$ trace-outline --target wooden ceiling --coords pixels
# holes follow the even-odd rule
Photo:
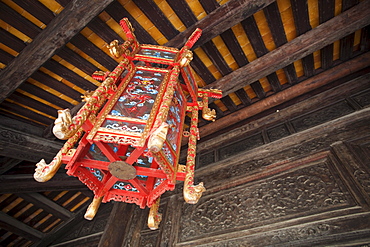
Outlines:
[[[203,35],[193,48],[194,58],[191,64],[199,87],[223,89],[223,98],[212,102],[211,107],[217,110],[217,120],[213,122],[200,121],[200,133],[202,138],[208,139],[259,116],[266,115],[303,97],[309,97],[314,90],[320,90],[334,81],[358,71],[366,70],[370,65],[370,0],[344,0],[228,0],[102,0],[98,1],[82,0],[0,0],[0,96],[1,132],[1,174],[2,188],[0,192],[0,246],[44,246],[51,242],[71,224],[80,217],[88,202],[90,195],[79,182],[60,173],[46,188],[32,181],[35,160],[45,157],[51,159],[61,145],[47,133],[57,116],[57,110],[74,107],[81,102],[81,96],[88,90],[94,90],[100,83],[91,77],[95,70],[112,71],[120,60],[111,57],[106,45],[114,39],[123,42],[126,38],[118,23],[124,17],[128,17],[135,29],[135,33],[140,43],[181,47],[190,33],[198,27],[203,30]],[[23,144],[25,150],[19,150]]]

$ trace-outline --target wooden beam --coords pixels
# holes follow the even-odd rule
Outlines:
[[[62,146],[62,143],[50,140],[13,129],[0,125],[0,155],[16,159],[20,159],[29,161],[33,162],[37,162],[43,158],[51,161]]]
[[[18,196],[40,208],[41,208],[55,216],[65,221],[73,217],[73,213],[46,197],[39,193],[34,192],[32,193],[20,193],[16,195]]]
[[[255,13],[272,3],[275,0],[230,0],[230,1],[222,5],[214,11],[190,27],[186,30],[182,32],[165,44],[167,46],[178,47],[182,47],[183,45],[191,34],[197,27],[203,30],[203,33],[201,37],[195,44],[192,49],[194,49],[202,45],[239,23],[243,20],[251,16]]]
[[[238,111],[228,115],[214,122],[200,128],[200,136],[203,137],[224,129],[236,123],[246,119],[273,107],[277,106],[287,101],[318,88],[343,77],[367,67],[370,65],[370,51],[349,61],[332,68],[291,87],[255,103]]]
[[[43,233],[37,230],[10,216],[3,212],[0,212],[0,228],[4,229],[13,233],[20,236],[32,241],[39,241],[44,235]]]
[[[4,173],[17,165],[21,162],[22,162],[22,160],[10,158],[8,157],[0,157],[0,175]]]
[[[201,154],[209,152],[210,150],[214,151],[218,147],[222,147],[230,142],[231,139],[236,138],[239,140],[246,138],[267,129],[268,130],[282,124],[286,125],[288,131],[287,136],[296,133],[296,131],[292,125],[290,120],[300,118],[304,112],[311,112],[315,109],[323,108],[327,108],[336,103],[345,100],[347,101],[359,93],[364,92],[370,87],[370,67],[367,67],[352,74],[331,82],[326,86],[327,90],[323,91],[313,92],[300,96],[290,101],[284,103],[285,107],[280,108],[278,112],[274,111],[270,114],[263,114],[262,116],[245,121],[232,130],[224,133],[217,132],[213,135],[201,140],[197,145],[197,149]],[[182,152],[182,157],[186,157],[186,152]],[[213,136],[217,136],[217,138],[210,138]],[[357,110],[363,109],[360,106]]]
[[[245,66],[240,68],[218,80],[206,86],[205,88],[216,88],[223,91],[223,95],[227,95],[268,75],[291,64],[296,61],[332,43],[349,34],[370,24],[370,9],[367,1],[363,1],[354,7],[311,30],[282,46],[251,62]]]
[[[6,98],[34,72],[44,63],[53,56],[57,49],[62,47],[90,21],[107,7],[113,0],[89,1],[91,0],[72,0],[60,14],[56,16],[42,32],[38,35],[36,37],[31,44],[26,47],[5,69],[0,72],[0,103]]]
[[[33,179],[33,174],[6,175],[0,175],[0,182],[1,184],[0,191],[1,194],[8,193],[26,193],[35,192],[54,191],[77,190],[89,190],[82,182],[80,182],[77,178],[58,173],[51,179],[47,182],[43,183],[38,182]]]
[[[127,228],[128,228],[135,205],[121,202],[116,202],[114,205],[107,224],[104,230],[103,236],[101,238],[99,243],[99,247],[122,246]]]

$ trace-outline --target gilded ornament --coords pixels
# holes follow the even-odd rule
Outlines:
[[[88,220],[92,220],[95,216],[98,210],[103,198],[103,196],[99,197],[94,197],[93,200],[88,207],[88,208],[84,216],[84,218]]]
[[[198,120],[198,108],[193,106],[192,113],[190,131],[189,144],[187,158],[186,168],[186,172],[183,191],[184,199],[187,203],[192,204],[196,204],[202,195],[202,193],[206,190],[202,182],[197,185],[194,185],[195,158],[196,154],[196,143],[199,134],[197,126]]]
[[[156,199],[154,204],[151,206],[148,218],[148,226],[151,230],[155,230],[158,229],[160,223],[162,219],[162,214],[158,213],[160,201],[160,198],[159,198],[157,199]]]

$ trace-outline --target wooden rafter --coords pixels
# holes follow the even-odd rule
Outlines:
[[[279,105],[298,96],[311,91],[334,81],[370,66],[370,52],[368,52],[351,60],[319,74],[285,90],[259,101],[248,107],[246,107],[229,115],[214,122],[200,128],[200,136],[203,137],[217,132],[239,122],[264,111]]]
[[[26,47],[0,74],[0,102],[2,102],[18,87],[49,59],[54,55],[55,51],[63,46],[90,21],[102,11],[103,9],[114,0],[91,1],[87,0],[72,0],[60,14],[52,20],[46,28],[38,35],[36,37],[31,44]]]
[[[218,80],[217,81],[206,86],[206,88],[216,88],[223,91],[223,95],[227,95],[268,75],[291,64],[300,59],[351,33],[370,24],[370,8],[367,7],[368,1],[364,1],[354,7],[309,31],[293,40],[240,68]]]
[[[41,208],[55,216],[65,221],[72,217],[73,213],[51,200],[39,193],[38,193],[32,192],[34,193],[20,193],[16,195],[18,196],[40,208]]]
[[[239,23],[243,20],[257,12],[270,4],[275,1],[271,0],[257,0],[253,1],[247,0],[232,0],[221,6],[211,13],[190,27],[186,30],[182,32],[165,44],[166,46],[179,47],[183,46],[187,39],[195,29],[195,28],[199,28],[203,30],[201,38],[197,41],[193,47],[194,49],[204,44],[213,38],[217,36]]]
[[[0,227],[14,233],[27,239],[33,241],[38,241],[43,238],[44,234],[41,232],[37,230],[10,216],[3,212],[0,212]]]
[[[2,185],[0,188],[0,194],[9,193],[25,193],[34,192],[53,191],[76,190],[87,190],[87,187],[76,178],[68,176],[65,174],[61,174],[57,173],[51,180],[46,183],[40,183],[34,180],[33,174],[12,175],[4,175],[0,176],[0,182]]]

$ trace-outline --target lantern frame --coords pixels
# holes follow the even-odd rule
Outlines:
[[[208,108],[208,97],[221,98],[221,91],[214,89],[198,89],[194,76],[189,64],[192,59],[191,48],[201,35],[201,30],[197,28],[181,49],[155,45],[145,45],[139,44],[133,32],[133,28],[126,17],[120,23],[128,39],[121,45],[116,41],[111,42],[108,47],[112,55],[122,60],[112,72],[95,72],[93,78],[103,82],[94,92],[85,95],[86,102],[72,119],[69,109],[59,111],[53,131],[58,138],[68,140],[49,165],[42,159],[37,165],[34,177],[39,182],[48,181],[58,170],[61,164],[66,164],[67,174],[76,177],[94,192],[94,198],[85,215],[85,219],[92,219],[96,213],[101,202],[118,201],[136,204],[142,208],[151,207],[147,224],[150,229],[157,229],[161,217],[158,211],[160,196],[166,191],[174,189],[177,181],[184,181],[184,199],[189,203],[196,203],[205,190],[203,183],[194,186],[196,142],[199,138],[198,124],[198,111],[202,109],[202,116],[208,120],[215,120],[215,111]],[[185,115],[189,111],[191,120],[189,131],[188,152],[186,166],[178,164]]]

